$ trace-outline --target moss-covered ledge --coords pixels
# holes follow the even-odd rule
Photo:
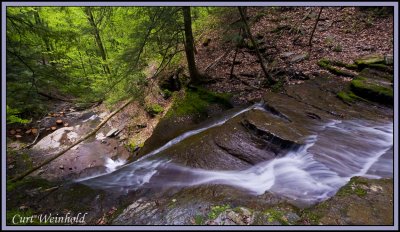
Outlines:
[[[337,61],[329,60],[325,58],[319,60],[317,64],[321,67],[326,69],[332,73],[333,74],[348,77],[355,77],[355,74],[349,71],[337,68],[335,67],[340,67],[352,70],[356,70],[358,68],[357,65],[353,64],[347,64],[340,61]]]
[[[351,85],[350,85],[352,93],[353,92],[360,97],[376,102],[381,103],[385,105],[389,105],[393,106],[394,102],[393,95],[393,89],[384,82],[377,80],[361,77],[360,76],[351,81]]]
[[[215,104],[222,106],[222,107],[231,108],[232,106],[230,102],[231,95],[223,93],[218,93],[209,91],[201,87],[188,87],[185,92],[183,96],[175,95],[174,98],[174,102],[171,108],[165,116],[166,118],[175,117],[179,117],[191,115],[206,115],[207,109],[210,105]]]

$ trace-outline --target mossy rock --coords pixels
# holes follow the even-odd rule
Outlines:
[[[359,70],[361,70],[367,67],[374,67],[378,69],[387,69],[383,67],[387,66],[385,64],[385,60],[384,56],[378,55],[369,55],[355,60],[354,63],[358,65]]]
[[[368,67],[378,70],[390,73],[394,72],[392,71],[394,70],[390,67],[384,64],[372,64],[368,65]]]
[[[330,60],[329,62],[333,65],[340,67],[342,67],[352,70],[357,70],[358,68],[357,64],[353,64],[355,63],[351,64],[345,63],[341,61],[335,60]]]
[[[145,109],[148,114],[153,117],[157,115],[162,112],[163,112],[163,108],[160,105],[156,104],[149,104],[151,105],[147,105]]]
[[[389,225],[393,223],[393,203],[391,199],[393,199],[393,179],[369,179],[362,177],[352,177],[347,184],[340,188],[338,192],[333,197],[310,208],[304,209],[301,214],[302,220],[305,224],[318,225]]]
[[[344,67],[350,69],[354,69],[354,65],[348,65],[344,63],[336,61],[331,61],[327,59],[321,59],[317,64],[321,67],[326,69],[333,74],[343,76],[349,77],[353,77],[356,76],[352,73],[348,71],[344,70],[334,67],[335,66]]]
[[[359,177],[354,177],[350,179],[350,180],[346,185],[339,189],[339,190],[336,195],[337,196],[343,196],[354,195],[354,194],[360,197],[361,197],[365,196],[367,192],[366,191],[363,187],[364,186],[368,186],[368,182],[363,179]]]
[[[361,65],[379,64],[381,64],[385,63],[385,60],[383,56],[379,55],[369,55],[355,60],[355,63],[360,66]]]
[[[380,80],[361,77],[357,77],[356,79],[352,80],[351,85],[351,90],[357,95],[368,100],[384,104],[393,106],[394,102],[393,101],[393,89],[386,83]]]
[[[393,72],[390,73],[390,72],[381,71],[377,69],[371,68],[364,68],[359,74],[360,77],[372,79],[380,79],[383,81],[390,81],[392,84],[394,79]]]
[[[369,101],[365,99],[359,96],[358,96],[350,90],[344,90],[337,93],[337,97],[347,104],[349,104],[353,103],[357,101],[362,101],[366,102]]]
[[[187,89],[184,96],[176,99],[174,99],[174,103],[173,105],[166,115],[167,118],[172,116],[177,117],[187,116],[194,115],[203,115],[207,114],[208,107],[212,104],[217,104],[227,108],[232,108],[230,101],[231,96],[228,94],[224,94],[212,92],[200,87],[192,87]]]
[[[168,99],[172,96],[172,92],[171,91],[167,89],[163,89],[162,91],[161,89],[161,93],[164,99]]]

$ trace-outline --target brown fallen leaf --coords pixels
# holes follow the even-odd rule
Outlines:
[[[57,124],[62,124],[64,122],[60,119],[59,119],[57,120],[56,121]]]
[[[11,131],[10,129],[10,134],[13,135],[17,134],[16,133],[16,131],[12,129]]]
[[[33,128],[31,130],[32,134],[37,134],[38,130],[39,129]]]
[[[56,126],[52,126],[51,129],[52,131],[53,129],[53,131],[57,129],[57,127]]]

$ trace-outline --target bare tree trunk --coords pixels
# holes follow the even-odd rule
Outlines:
[[[312,47],[312,41],[317,25],[320,19],[320,16],[322,12],[323,7],[320,7],[320,10],[314,25],[311,35],[309,39],[308,45],[309,47],[309,55],[310,55]]]
[[[196,66],[194,54],[194,42],[192,30],[192,25],[191,18],[190,7],[186,6],[182,7],[184,19],[185,39],[185,49],[188,65],[191,81],[193,83],[199,82],[200,75],[199,74]]]
[[[256,51],[257,56],[260,62],[261,67],[264,73],[268,83],[266,84],[270,85],[274,83],[274,81],[268,73],[263,61],[263,59],[260,52],[259,51],[258,46],[255,41],[252,35],[246,19],[242,9],[241,7],[238,7],[242,20],[244,24],[245,30],[250,38],[251,41]]]
[[[108,116],[93,130],[63,150],[58,153],[54,156],[46,160],[42,163],[28,170],[24,173],[12,179],[11,178],[11,182],[15,182],[21,180],[28,175],[37,170],[41,167],[47,164],[61,156],[66,153],[66,152],[80,143],[84,141],[95,134],[104,124],[116,114],[128,105],[135,99],[131,98],[119,108],[117,109]]]
[[[101,38],[99,30],[96,24],[90,7],[85,7],[85,12],[87,16],[89,22],[92,27],[94,36],[99,49],[102,60],[106,63],[104,65],[103,63],[103,68],[106,74],[111,74],[110,68],[109,67],[107,63],[107,57],[105,49],[102,41]]]

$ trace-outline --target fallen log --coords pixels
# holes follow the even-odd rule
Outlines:
[[[106,124],[106,122],[110,119],[116,114],[128,105],[135,99],[131,98],[119,108],[114,111],[101,122],[97,127],[87,134],[69,146],[52,157],[46,160],[42,163],[28,170],[22,174],[10,180],[11,182],[15,182],[21,180],[28,175],[54,160],[66,153],[66,152],[80,143],[84,141],[95,134],[102,126]]]

